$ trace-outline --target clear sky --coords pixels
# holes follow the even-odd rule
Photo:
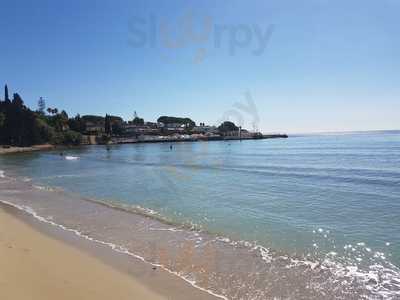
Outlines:
[[[215,124],[227,117],[248,127],[255,122],[258,128],[265,132],[304,132],[385,129],[400,129],[400,0],[355,0],[349,1],[307,0],[259,0],[255,1],[221,0],[146,0],[140,1],[112,0],[0,0],[0,84],[7,83],[11,92],[18,92],[29,106],[36,108],[38,97],[44,97],[48,106],[66,110],[70,114],[115,114],[130,119],[135,111],[150,122],[160,115],[188,116],[198,122]],[[250,96],[256,108],[249,110],[247,100]],[[234,103],[243,103],[245,108],[239,107]]]

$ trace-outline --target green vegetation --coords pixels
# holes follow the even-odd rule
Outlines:
[[[166,124],[178,124],[187,125],[187,127],[192,128],[196,126],[196,123],[192,120],[190,118],[186,118],[167,116],[162,116],[157,119],[157,122],[160,122]]]
[[[89,115],[86,115],[82,116],[82,119],[85,123],[88,122],[96,124],[100,123],[104,124],[104,122],[105,118],[101,116]]]
[[[110,135],[112,131],[111,121],[111,117],[108,115],[106,115],[105,120],[105,133],[108,135]]]
[[[133,119],[132,124],[137,125],[144,125],[144,123],[145,123],[143,118],[140,118],[136,116],[136,117]]]
[[[5,120],[5,114],[4,113],[0,113],[0,129],[4,126]]]
[[[38,102],[38,112],[43,115],[45,114],[45,110],[46,106],[45,101],[41,96]]]
[[[82,139],[81,133],[69,129],[69,125],[70,121],[65,111],[58,113],[57,109],[48,108],[49,115],[45,115],[45,101],[41,98],[38,103],[38,111],[34,112],[24,105],[23,101],[19,94],[15,93],[11,101],[9,98],[7,85],[5,88],[5,100],[0,102],[0,144],[18,146],[30,146],[36,144],[42,144],[47,143],[58,144],[75,145],[80,143]]]
[[[224,121],[218,128],[218,130],[220,133],[224,133],[232,131],[238,131],[239,129],[234,123],[229,121]]]
[[[70,129],[70,130],[82,133],[86,131],[86,123],[82,117],[79,114],[74,117],[75,118],[70,118],[68,121],[68,125]]]

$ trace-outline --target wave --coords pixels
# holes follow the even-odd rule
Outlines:
[[[79,160],[80,158],[81,157],[73,156],[65,156],[65,159],[68,160]]]
[[[72,233],[80,237],[93,242],[109,247],[113,250],[119,253],[128,255],[140,260],[141,261],[149,264],[155,267],[158,267],[169,273],[174,275],[185,281],[194,287],[211,295],[221,299],[228,300],[228,298],[201,287],[196,284],[196,282],[189,278],[183,276],[177,272],[169,269],[163,265],[151,262],[147,260],[143,257],[139,255],[133,253],[124,247],[116,244],[95,239],[75,229],[69,228],[65,226],[52,221],[52,219],[47,219],[37,214],[35,210],[28,206],[20,205],[15,204],[4,200],[0,200],[0,202],[4,204],[25,212],[41,222],[46,223]]]
[[[155,229],[153,227],[153,230],[177,231],[186,230],[198,232],[204,232],[202,226],[194,223],[193,222],[179,223],[165,216],[154,210],[149,208],[145,208],[137,205],[128,204],[111,200],[103,200],[85,197],[81,199],[110,208],[126,212],[135,214],[155,220],[160,222],[166,225],[175,226],[171,229],[165,229],[161,228]],[[210,234],[212,233],[206,232]]]
[[[6,178],[5,173],[5,171],[1,170],[0,171],[0,178]]]
[[[61,174],[59,175],[45,176],[41,177],[37,177],[37,179],[44,180],[60,179],[65,178],[78,178],[91,176],[95,176],[96,175],[80,174]]]
[[[59,189],[57,189],[52,187],[39,185],[32,185],[32,187],[38,190],[48,191],[53,192],[57,190]]]

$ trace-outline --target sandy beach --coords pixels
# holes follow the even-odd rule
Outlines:
[[[129,276],[105,264],[93,257],[66,244],[51,238],[35,230],[0,207],[0,298],[17,300],[32,299],[132,299],[167,299],[149,289]]]
[[[117,253],[107,246],[103,246],[84,239],[72,233],[39,221],[13,207],[0,203],[0,299],[24,300],[83,299],[87,300],[116,299],[165,299],[184,300],[188,299],[199,300],[212,300],[217,298],[192,286],[174,275],[141,261],[125,255]]]

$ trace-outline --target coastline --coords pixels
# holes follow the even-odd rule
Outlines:
[[[54,145],[46,144],[44,145],[36,145],[28,147],[14,147],[14,146],[7,148],[3,148],[5,147],[0,145],[0,155],[7,154],[23,153],[30,152],[43,151],[47,150],[51,150],[55,148],[55,146]]]
[[[75,299],[147,299],[151,300],[174,299],[215,299],[217,298],[194,288],[185,282],[159,268],[155,268],[148,264],[128,258],[122,254],[117,254],[108,247],[96,244],[79,237],[70,232],[64,231],[39,221],[17,209],[4,203],[0,203],[0,264],[2,271],[0,275],[1,295],[8,299]]]
[[[284,139],[288,138],[288,134],[270,134],[266,135],[257,136],[249,137],[228,136],[200,137],[191,137],[193,136],[185,137],[178,137],[180,138],[168,136],[160,137],[153,137],[144,139],[117,137],[112,138],[111,144],[132,144],[155,143],[168,143],[191,142],[204,142],[227,141],[241,141],[252,140],[275,139]]]
[[[227,137],[205,138],[171,138],[161,139],[161,138],[146,140],[142,140],[131,138],[114,138],[109,145],[137,144],[167,143],[197,142],[233,141],[263,140],[264,139],[285,139],[289,136],[285,134],[270,134],[268,135],[264,135],[261,137],[245,137],[241,138],[237,137]],[[107,145],[105,144],[98,143],[96,144],[83,144],[71,146],[61,145],[53,145],[49,144],[39,145],[35,145],[27,147],[21,147],[11,146],[5,149],[4,145],[0,145],[0,155],[10,154],[27,153],[32,152],[53,150],[58,149],[62,150],[85,146],[96,145]]]
[[[200,138],[170,138],[162,139],[160,138],[147,140],[143,140],[131,138],[114,138],[110,144],[132,144],[155,143],[168,143],[191,142],[202,142],[225,141],[239,141],[267,139],[284,139],[289,137],[285,134],[272,134],[270,135],[264,135],[261,137],[256,138],[252,137],[251,138],[247,137],[240,138],[236,137],[223,137],[202,139]],[[43,151],[58,149],[69,149],[82,146],[99,145],[103,144],[83,144],[71,146],[59,145],[43,144],[45,145],[36,145],[25,147],[21,147],[11,146],[7,148],[4,148],[4,145],[0,145],[0,155],[9,154],[13,154]]]

